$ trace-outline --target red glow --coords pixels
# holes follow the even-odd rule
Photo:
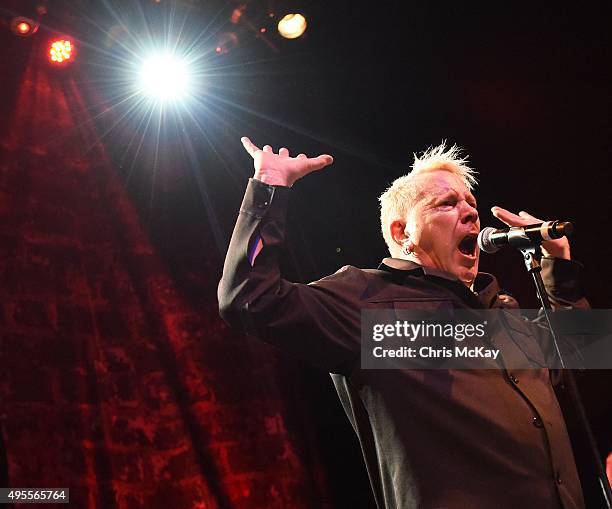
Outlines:
[[[236,24],[241,20],[242,16],[243,15],[246,8],[246,4],[243,4],[233,10],[232,14],[230,19],[231,23]]]
[[[18,36],[23,37],[31,36],[33,34],[37,32],[39,26],[37,22],[29,18],[19,16],[12,19],[10,23],[10,28],[12,32]]]
[[[31,31],[32,27],[27,23],[26,22],[22,22],[17,25],[17,30],[20,34],[24,34],[24,35]]]
[[[74,58],[75,49],[74,44],[70,39],[62,38],[53,40],[50,42],[48,56],[50,62],[56,64],[63,64],[71,62]]]
[[[238,42],[238,37],[235,33],[231,32],[223,32],[219,37],[217,41],[216,50],[215,48],[216,53],[220,55],[224,55],[230,52],[233,48],[237,46]]]

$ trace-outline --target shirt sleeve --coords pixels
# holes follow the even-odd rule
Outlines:
[[[550,257],[542,257],[541,261],[542,273],[542,278],[553,307],[556,309],[564,308],[585,309],[589,309],[590,306],[586,298],[583,283],[583,265],[576,261]]]
[[[288,352],[330,372],[348,373],[359,359],[360,347],[360,312],[355,300],[366,279],[358,269],[347,267],[333,275],[311,284],[291,283],[280,276],[279,262],[286,236],[286,217],[291,189],[281,186],[270,186],[254,179],[250,179],[230,242],[218,291],[220,313],[223,319],[233,327],[265,340]]]
[[[583,283],[583,265],[577,261],[550,257],[542,257],[541,262],[543,281],[552,306],[556,312],[561,312],[566,309],[570,314],[572,309],[583,310],[590,310],[590,305],[586,298]],[[558,345],[565,359],[573,359],[570,364],[583,369],[583,357],[579,350],[589,344],[589,335],[578,335],[566,336],[558,333]],[[542,308],[534,322],[540,326],[540,332],[544,331],[545,337],[540,339],[543,349],[549,360],[557,358],[549,335],[547,322]],[[560,385],[562,378],[562,372],[554,371],[550,375],[554,385]],[[564,319],[564,313],[555,313],[553,318],[556,323]]]

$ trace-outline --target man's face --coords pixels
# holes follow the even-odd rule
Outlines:
[[[455,275],[468,286],[472,284],[478,271],[479,250],[476,240],[480,227],[475,198],[459,177],[447,171],[437,170],[423,174],[419,179],[420,193],[408,215],[405,232],[415,246],[414,254],[422,265],[437,268]]]

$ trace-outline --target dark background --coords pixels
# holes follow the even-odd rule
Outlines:
[[[493,205],[575,223],[572,256],[585,264],[585,285],[593,308],[609,308],[612,246],[605,227],[610,215],[610,29],[604,6],[473,5],[415,5],[404,2],[247,2],[241,23],[229,23],[231,12],[242,4],[230,2],[108,2],[50,1],[38,34],[21,40],[0,26],[0,100],[2,235],[3,360],[4,432],[12,485],[69,485],[88,507],[152,507],[170,499],[175,507],[191,507],[196,499],[218,507],[372,507],[357,443],[326,375],[228,331],[216,316],[215,293],[227,244],[252,164],[238,139],[247,134],[257,145],[287,146],[292,153],[333,154],[334,165],[295,184],[290,213],[290,237],[284,267],[289,280],[315,280],[347,264],[372,268],[387,254],[378,226],[377,197],[411,165],[413,154],[444,140],[464,147],[481,181],[476,193],[483,226],[496,224],[488,209]],[[197,101],[159,115],[128,97],[132,62],[155,39],[181,32],[180,45],[190,44],[197,74]],[[579,381],[603,456],[612,450],[610,372],[586,372]],[[538,305],[518,252],[505,251],[481,258],[481,269],[492,273],[528,309]],[[69,33],[77,40],[77,59],[72,66],[52,70],[42,55],[47,39],[55,33]],[[309,24],[306,35],[294,41],[281,40],[273,30],[279,13],[291,7],[305,13]],[[27,466],[49,435],[57,455],[71,451],[64,470],[49,478],[50,456],[39,457],[40,470]],[[167,421],[165,412],[141,393],[158,380],[172,396],[174,417]],[[235,32],[239,42],[228,54],[214,52],[220,33]],[[5,18],[34,7],[29,2],[2,1],[0,13]],[[32,426],[30,417],[47,415],[53,407],[58,413],[44,425]],[[78,409],[71,389],[84,386]],[[594,508],[597,488],[584,484]],[[61,419],[76,411],[69,426]],[[186,436],[191,446],[179,449]]]

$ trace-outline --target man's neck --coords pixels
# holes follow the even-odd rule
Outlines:
[[[402,253],[400,256],[401,259],[409,261],[430,269],[440,270],[445,272],[448,272],[444,270],[437,267],[429,260],[421,260],[417,253],[413,253],[410,255],[406,256]],[[451,274],[468,287],[471,291],[475,293],[474,288],[474,280],[470,281],[465,281],[460,278],[454,274],[449,272],[447,274]]]

